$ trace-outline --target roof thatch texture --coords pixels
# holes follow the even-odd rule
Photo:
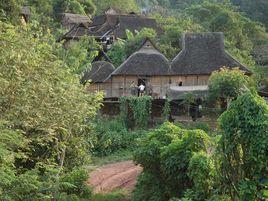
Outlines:
[[[91,80],[92,83],[100,83],[105,81],[115,69],[113,65],[111,63],[104,61],[97,61],[93,63],[92,64],[92,68],[89,70],[85,71],[83,76],[80,81],[81,83],[85,83],[86,81]]]
[[[156,30],[157,33],[160,34],[163,32],[161,28],[157,26],[156,20],[151,18],[148,18],[141,16],[131,14],[127,15],[117,14],[104,14],[106,15],[101,15],[94,17],[91,24],[90,23],[88,27],[86,26],[82,27],[76,27],[68,33],[63,36],[62,38],[69,39],[74,38],[78,38],[83,35],[89,35],[98,37],[102,37],[106,36],[113,35],[117,38],[127,39],[126,32],[127,29],[132,32],[139,31],[143,28],[150,28]]]
[[[21,9],[20,15],[21,14],[26,16],[30,16],[31,14],[30,7],[28,6],[23,6]]]
[[[232,68],[233,67],[238,67],[247,73],[251,72],[243,65],[237,61],[229,54],[224,50],[224,37],[223,33],[214,32],[212,33],[187,33],[183,35],[182,42],[183,49],[173,60],[171,64],[171,74],[176,75],[191,75],[210,74],[214,71],[219,69],[224,66]]]
[[[57,40],[57,41],[61,41],[63,39],[78,39],[84,36],[89,34],[89,30],[85,24],[81,23],[80,24],[73,26],[70,30]]]
[[[115,29],[114,34],[116,37],[121,38],[126,38],[126,29],[130,30],[133,34],[135,31],[139,31],[143,28],[151,28],[155,30],[159,34],[163,33],[162,32],[162,30],[158,27],[155,19],[143,17],[136,15],[122,15],[120,16],[119,17],[119,26]]]
[[[90,18],[88,16],[79,14],[67,13],[63,13],[62,16],[62,24],[63,26],[67,26],[68,24],[72,24],[72,25],[76,24],[77,25],[81,23],[82,23],[87,26],[89,26],[91,22]]]
[[[136,52],[131,55],[123,64],[112,73],[112,75],[137,75],[144,76],[149,75],[147,76],[158,75],[168,75],[169,73],[169,63],[168,59],[155,48],[152,42],[148,39],[146,39],[143,43],[142,47]]]

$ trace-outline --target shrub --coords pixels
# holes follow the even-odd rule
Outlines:
[[[202,151],[195,153],[190,160],[189,166],[188,169],[188,174],[189,178],[193,181],[193,189],[195,192],[196,196],[195,200],[197,199],[202,200],[208,197],[213,187],[213,183],[215,174],[215,168],[211,158],[203,151]]]
[[[125,149],[129,149],[132,150],[136,145],[136,139],[144,135],[145,135],[143,130],[140,130],[129,132],[122,121],[119,119],[112,120],[108,119],[104,119],[100,118],[94,124],[94,130],[92,134],[89,138],[89,142],[91,142],[91,153],[96,156],[106,156],[115,152],[119,150]]]
[[[80,169],[72,171],[63,176],[60,180],[60,192],[64,192],[66,194],[64,197],[67,195],[70,196],[74,197],[75,196],[81,200],[87,200],[92,196],[90,187],[85,183],[87,181],[88,177],[88,172],[85,170],[80,168]]]
[[[140,164],[149,171],[153,171],[155,172],[159,171],[160,165],[160,155],[161,147],[168,145],[172,140],[180,138],[179,137],[179,132],[180,128],[168,122],[166,122],[161,126],[148,134],[148,136],[141,140],[140,139],[140,144],[139,148],[134,151],[134,160],[138,163]]]
[[[165,194],[165,186],[162,182],[159,177],[155,175],[148,172],[143,172],[139,177],[137,182],[136,187],[134,191],[133,198],[134,196],[133,201],[165,201],[167,200],[167,196]]]
[[[268,107],[264,100],[256,94],[255,95],[249,92],[237,98],[237,100],[233,101],[227,111],[223,113],[219,120],[220,127],[222,131],[222,137],[220,143],[220,152],[222,157],[221,170],[222,177],[224,180],[222,181],[232,199],[240,199],[246,197],[250,197],[254,200],[260,199],[262,186],[260,181],[267,179],[267,170],[268,162],[267,158],[268,148]]]
[[[140,176],[135,190],[134,197],[134,201],[153,200],[166,201],[170,199],[182,198],[186,191],[192,192],[195,188],[200,191],[200,195],[208,196],[208,192],[211,188],[212,184],[210,174],[210,170],[213,170],[211,162],[205,154],[210,145],[210,138],[203,130],[188,130],[182,129],[170,123],[167,122],[158,128],[150,132],[148,136],[141,140],[139,148],[134,153],[134,159],[137,163],[141,164],[143,168],[143,172]],[[209,184],[208,190],[200,187],[206,184]],[[203,153],[202,157],[199,155],[195,156],[195,153]],[[196,169],[203,168],[202,174]],[[201,182],[201,178],[205,178],[207,179]],[[195,175],[199,176],[198,178],[194,178]],[[201,198],[196,200],[202,200]]]

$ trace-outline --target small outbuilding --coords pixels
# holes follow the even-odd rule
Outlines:
[[[29,20],[31,14],[30,7],[28,6],[24,6],[21,8],[20,17],[21,15],[21,20],[22,24],[26,24],[30,21]]]
[[[89,82],[91,83],[88,88],[88,91],[91,92],[98,92],[102,91],[104,92],[106,97],[110,97],[110,89],[111,83],[109,77],[114,70],[115,70],[114,66],[110,63],[106,61],[97,61],[93,63],[92,62],[92,66],[90,70],[85,71],[80,81],[83,84],[87,83],[85,82]]]

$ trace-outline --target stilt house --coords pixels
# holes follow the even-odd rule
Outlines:
[[[146,39],[142,44],[141,48],[130,56],[115,70],[109,75],[106,75],[106,88],[107,94],[106,98],[118,98],[122,96],[134,95],[131,92],[133,85],[138,86],[141,84],[145,85],[145,89],[150,89],[150,95],[157,99],[165,99],[167,95],[171,99],[182,99],[182,95],[186,93],[203,94],[207,92],[208,88],[207,84],[210,76],[213,71],[216,71],[223,67],[238,68],[248,74],[252,73],[247,68],[232,57],[224,48],[224,38],[223,33],[185,33],[182,38],[182,50],[171,62],[156,48],[150,39]],[[92,78],[98,74],[97,71],[96,74]]]
[[[111,97],[110,90],[111,83],[109,77],[114,70],[115,70],[114,66],[110,63],[105,61],[99,61],[92,63],[91,69],[86,71],[80,81],[83,84],[87,82],[89,82],[91,83],[88,88],[87,90],[90,92],[94,93],[95,92],[100,92],[100,91],[104,92],[105,96],[107,97]]]
[[[162,54],[158,50],[151,41],[148,37],[143,43],[140,49],[134,53],[111,74],[111,93],[112,97],[119,97],[123,95],[131,95],[131,86],[133,82],[137,86],[142,84],[148,87],[152,90],[154,97],[164,97],[169,83],[169,76],[170,72],[169,63],[168,59]]]

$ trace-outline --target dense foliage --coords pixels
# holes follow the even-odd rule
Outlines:
[[[91,144],[91,150],[90,148],[91,153],[95,156],[106,156],[122,150],[134,150],[136,147],[136,143],[137,145],[136,139],[145,135],[146,131],[143,130],[129,131],[124,123],[120,118],[112,120],[111,119],[97,118],[95,122],[94,121],[94,125],[93,129],[94,131],[90,137],[89,140]]]
[[[137,186],[134,192],[134,200],[140,201],[143,200],[156,200],[163,201],[171,199],[173,197],[182,197],[186,191],[192,191],[193,197],[197,197],[197,200],[202,200],[208,196],[211,192],[212,187],[214,167],[209,155],[206,152],[210,145],[210,138],[203,130],[184,130],[170,123],[164,123],[162,126],[149,133],[147,137],[141,140],[139,149],[134,152],[134,158],[137,163],[141,164],[143,168],[143,172],[139,177]]]
[[[129,128],[134,127],[142,129],[147,128],[151,115],[151,110],[152,98],[149,96],[144,96],[136,97],[132,96],[128,97],[127,96],[125,97],[121,97],[120,100],[120,114],[121,118],[125,123],[125,125]]]
[[[124,41],[117,41],[113,44],[111,49],[109,50],[107,54],[111,59],[114,65],[117,67],[123,63],[129,56],[140,48],[141,44],[144,40],[146,38],[154,39],[156,38],[156,34],[155,30],[147,28],[143,28],[140,32],[134,33],[133,33],[128,30],[126,30],[127,40],[123,42]]]
[[[238,69],[232,69],[232,70],[225,68],[223,68],[219,71],[213,72],[211,76],[210,77],[208,85],[210,98],[215,100],[219,100],[223,99],[229,102],[231,100],[236,98],[240,95],[249,90],[250,84],[250,78],[243,73],[245,72],[243,72]]]
[[[256,94],[247,93],[239,97],[238,97],[236,101],[233,101],[229,109],[220,117],[219,121],[222,132],[222,138],[220,143],[220,147],[222,158],[221,164],[222,168],[221,174],[224,181],[223,184],[226,189],[231,196],[233,200],[245,199],[258,200],[263,196],[263,191],[264,182],[267,182],[267,172],[268,162],[267,158],[268,148],[268,107],[264,100]]]
[[[68,70],[65,63],[57,57],[57,53],[53,49],[58,46],[48,36],[40,38],[27,28],[15,27],[5,23],[0,22],[0,41],[1,45],[0,52],[0,89],[0,119],[5,122],[1,128],[1,140],[4,144],[0,147],[2,159],[0,165],[4,170],[0,180],[4,182],[1,193],[1,199],[6,200],[11,196],[10,200],[33,200],[49,198],[54,198],[63,196],[62,192],[68,196],[73,194],[82,198],[85,192],[87,187],[83,187],[82,183],[86,178],[82,172],[71,173],[72,168],[81,166],[89,157],[87,153],[89,145],[85,140],[89,131],[85,119],[93,117],[99,107],[100,95],[85,94],[84,89],[78,83],[78,81]],[[83,189],[78,191],[77,187],[70,187],[75,179]],[[68,182],[69,174],[76,178]],[[67,184],[65,189],[60,186],[62,182]],[[82,177],[80,181],[78,177]]]

